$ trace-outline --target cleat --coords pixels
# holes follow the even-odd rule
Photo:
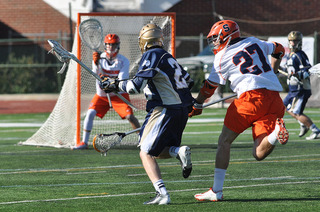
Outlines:
[[[155,197],[149,201],[143,203],[143,204],[148,205],[156,204],[161,205],[166,205],[170,203],[171,202],[169,194],[160,194],[158,191],[156,194],[156,197]]]
[[[306,140],[309,140],[320,139],[320,131],[316,132],[312,132],[312,134],[310,136],[306,137]]]
[[[181,146],[178,152],[177,159],[180,161],[182,170],[182,174],[184,178],[188,178],[191,173],[192,169],[191,156],[191,152],[189,147],[187,146]]]
[[[84,143],[86,142],[81,142],[80,144],[73,148],[71,149],[74,150],[79,150],[88,149],[88,144]]]
[[[282,118],[277,118],[276,123],[276,127],[274,128],[279,130],[276,136],[278,141],[280,142],[278,143],[284,144],[282,145],[286,144],[289,138],[289,134],[285,126],[284,122]]]
[[[203,193],[197,194],[194,195],[195,199],[197,199],[199,201],[211,201],[215,202],[218,201],[222,201],[223,199],[223,195],[222,191],[214,192],[211,187],[208,191]]]
[[[300,130],[299,137],[303,137],[309,130],[309,128],[308,127],[304,125],[300,125]]]

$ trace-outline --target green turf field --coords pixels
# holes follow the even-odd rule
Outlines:
[[[309,141],[298,137],[299,129],[297,122],[287,115],[284,118],[291,137],[288,144],[283,146],[278,144],[272,154],[264,160],[259,162],[252,157],[252,139],[250,129],[239,136],[233,144],[231,152],[231,159],[224,186],[224,202],[198,202],[192,197],[196,193],[203,192],[212,186],[215,153],[217,145],[217,139],[222,126],[222,122],[226,109],[205,109],[203,115],[191,119],[186,128],[183,139],[183,144],[192,147],[193,172],[187,180],[182,177],[180,165],[176,159],[160,160],[159,162],[165,184],[170,194],[172,203],[164,206],[145,205],[141,204],[154,196],[154,189],[142,167],[137,148],[119,149],[110,150],[107,157],[103,157],[92,148],[88,150],[78,151],[45,147],[25,146],[17,145],[19,141],[24,141],[33,134],[46,119],[49,114],[30,114],[0,115],[0,159],[1,163],[0,172],[0,211],[127,211],[256,211],[319,211],[320,205],[320,140]],[[305,111],[319,127],[320,125],[320,108],[309,108]]]

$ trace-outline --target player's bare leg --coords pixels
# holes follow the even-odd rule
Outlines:
[[[275,145],[270,144],[268,141],[267,134],[262,134],[264,135],[260,135],[254,142],[253,153],[254,158],[259,161],[260,161],[266,158],[273,150],[275,146]]]
[[[170,202],[170,197],[168,193],[162,180],[160,169],[156,160],[154,157],[143,151],[140,151],[140,157],[144,168],[150,180],[155,188],[157,193],[156,197],[144,203],[145,204],[158,204],[160,205],[165,204],[169,204]]]
[[[230,157],[230,150],[232,142],[234,141],[239,134],[231,130],[224,125],[218,141],[218,146],[215,163],[214,178],[214,183],[212,187],[207,191],[203,193],[195,194],[194,197],[199,201],[219,201],[223,200],[223,192],[222,194],[223,185],[227,168],[228,168]]]
[[[224,125],[223,126],[222,131],[219,137],[218,146],[217,152],[216,155],[215,167],[218,168],[223,169],[227,169],[229,164],[230,156],[230,150],[232,142],[234,141],[239,134],[231,130]]]
[[[140,124],[137,118],[132,114],[128,115],[125,117],[130,123],[133,129],[135,129],[140,128]]]

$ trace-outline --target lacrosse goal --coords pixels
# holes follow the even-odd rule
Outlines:
[[[96,79],[83,69],[79,64],[74,61],[70,61],[62,89],[56,104],[52,112],[46,121],[38,131],[30,138],[20,144],[25,145],[48,146],[60,148],[69,148],[81,142],[83,122],[91,100],[95,93],[95,85]],[[138,37],[140,29],[146,24],[151,22],[156,24],[163,29],[164,37],[164,48],[175,56],[175,13],[78,13],[77,32],[75,34],[72,52],[80,60],[89,67],[91,67],[93,51],[82,43],[78,31],[80,23],[88,19],[97,19],[102,25],[104,35],[111,33],[119,35],[121,44],[119,53],[127,57],[130,61],[130,78],[134,76],[137,70],[141,54],[138,43]],[[132,130],[131,126],[127,120],[122,120],[112,108],[102,120],[96,116],[90,138],[91,143],[95,134],[119,132],[126,132]],[[133,112],[141,124],[143,122],[146,114],[145,109],[145,99],[143,94],[130,96],[131,103],[138,108]],[[125,137],[120,145],[137,145],[138,137],[135,133]],[[104,45],[99,47],[99,51],[104,51]]]

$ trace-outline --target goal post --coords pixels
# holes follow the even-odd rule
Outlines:
[[[96,92],[96,79],[81,67],[78,63],[71,61],[68,67],[67,73],[57,102],[52,112],[46,121],[36,133],[28,139],[20,144],[25,145],[48,146],[62,148],[69,148],[81,142],[82,134],[83,122],[91,100]],[[175,13],[79,13],[74,38],[72,53],[88,67],[92,66],[92,50],[80,41],[79,26],[81,22],[90,19],[96,19],[102,24],[104,36],[110,33],[117,34],[120,38],[120,49],[119,53],[128,58],[130,62],[129,74],[131,79],[136,73],[141,56],[138,41],[139,32],[144,25],[151,22],[157,24],[162,28],[164,35],[164,48],[175,57]],[[130,123],[126,120],[122,120],[116,112],[111,108],[102,120],[95,116],[93,128],[89,140],[91,143],[95,134],[119,132],[126,132],[132,130]],[[145,108],[146,100],[142,93],[137,95],[130,95],[131,103],[139,109],[133,111],[141,125],[144,120],[146,113]],[[125,137],[120,145],[136,145],[138,141],[138,137],[135,133]],[[104,45],[100,45],[99,51],[104,51]]]

